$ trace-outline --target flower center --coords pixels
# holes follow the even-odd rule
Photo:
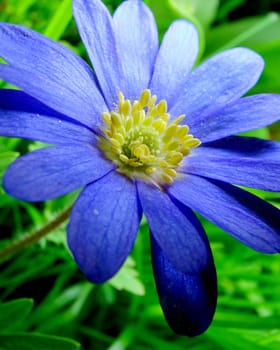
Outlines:
[[[186,116],[182,115],[169,122],[170,116],[167,110],[167,103],[164,99],[156,103],[157,98],[155,95],[151,96],[150,90],[146,89],[142,93],[139,99],[131,103],[130,100],[125,99],[121,91],[118,95],[118,106],[116,110],[109,112],[104,112],[102,116],[104,121],[103,136],[99,136],[99,147],[103,152],[107,158],[114,162],[118,166],[118,171],[131,178],[138,178],[148,182],[151,182],[159,186],[166,184],[171,184],[177,176],[177,170],[183,158],[189,154],[191,149],[200,145],[200,141],[189,134],[189,129],[187,125],[178,125]]]

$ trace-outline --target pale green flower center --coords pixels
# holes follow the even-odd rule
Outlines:
[[[111,160],[117,167],[118,171],[131,178],[138,178],[148,182],[151,182],[159,186],[166,184],[172,184],[177,175],[177,171],[183,158],[189,154],[191,149],[200,145],[200,141],[189,134],[189,130],[188,126],[179,124],[186,116],[182,115],[169,122],[170,116],[167,110],[167,102],[163,99],[156,104],[157,97],[155,95],[151,96],[150,90],[146,89],[142,93],[139,99],[132,104],[130,100],[125,99],[122,93],[118,94],[119,101],[116,110],[109,112],[104,112],[102,116],[104,121],[103,136],[99,136],[99,147],[107,158]]]

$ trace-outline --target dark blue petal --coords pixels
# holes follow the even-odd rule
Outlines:
[[[141,213],[139,209],[135,186],[129,179],[117,173],[113,172],[108,175],[86,187],[79,197],[75,204],[72,212],[68,229],[68,243],[74,257],[81,269],[92,282],[97,283],[101,283],[112,277],[119,269],[130,252],[132,248],[138,229],[141,217]]]
[[[8,167],[3,179],[3,186],[8,193],[17,198],[28,201],[43,201],[61,196],[77,189],[99,178],[109,172],[113,168],[113,164],[101,157],[99,150],[92,146],[86,144],[82,146],[77,144],[72,146],[50,147],[37,150],[19,158]]]
[[[126,98],[134,100],[139,98],[139,96],[143,90],[147,88],[150,81],[156,54],[158,50],[158,37],[156,24],[152,13],[146,5],[141,1],[135,0],[133,1],[125,1],[119,6],[114,14],[113,21],[116,38],[119,50],[119,54],[123,65],[125,77],[127,84],[127,90],[122,91]]]
[[[200,234],[201,227],[196,225],[193,221],[193,213],[184,206],[182,209],[178,203],[174,203],[167,193],[153,185],[148,185],[139,181],[138,186],[139,195],[142,207],[147,219],[151,231],[163,251],[170,261],[176,268],[184,273],[191,274],[196,274],[203,270],[207,261],[207,249],[203,240]]]
[[[60,118],[65,118],[65,116],[50,108],[36,99],[20,90],[0,89],[0,108],[2,109],[9,110],[26,112],[44,114],[42,115],[52,116]]]
[[[280,119],[280,95],[272,94],[260,94],[239,99],[226,107],[217,113],[213,113],[210,115],[202,115],[196,119],[192,119],[191,126],[191,132],[203,142],[208,142],[232,135],[238,133],[263,127],[272,123]]]
[[[196,125],[198,120],[205,120],[210,116],[214,115],[228,104],[236,100],[246,93],[249,89],[255,85],[262,71],[264,65],[263,60],[257,53],[245,48],[235,48],[220,53],[209,59],[199,66],[195,71],[190,74],[185,83],[181,93],[178,97],[174,105],[170,110],[172,117],[176,117],[181,114],[187,115],[186,122],[190,127],[192,132],[192,125]]]
[[[0,55],[9,64],[0,64],[0,78],[1,78],[17,86],[38,100],[61,113],[79,121],[90,127],[95,128],[100,125],[101,117],[101,113],[107,109],[104,101],[96,85],[94,74],[87,64],[78,56],[68,49],[46,37],[29,29],[16,25],[0,23]]]
[[[157,95],[158,99],[164,99],[167,101],[169,108],[171,108],[179,96],[196,59],[199,47],[197,30],[193,24],[183,20],[178,20],[173,22],[168,30],[165,34],[158,53],[150,86],[152,93]]]
[[[85,0],[75,0],[73,3],[73,13],[82,39],[85,45],[93,66],[106,101],[110,109],[114,108],[117,101],[117,95],[119,91],[125,91],[126,83],[124,76],[122,64],[120,59],[113,27],[112,18],[106,6],[99,0],[83,1]]]
[[[153,237],[151,237],[152,255],[153,269],[158,293],[160,301],[166,320],[173,331],[181,335],[186,335],[190,337],[199,335],[205,331],[209,326],[213,318],[216,306],[217,298],[217,281],[216,272],[210,247],[206,235],[204,235],[205,244],[207,248],[208,258],[207,264],[202,271],[196,274],[185,274],[175,268],[170,262]]]
[[[217,180],[212,180],[192,175],[186,175],[175,181],[168,191],[182,203],[192,208],[240,241],[255,250],[264,253],[275,253],[280,252],[280,210],[254,195],[236,187]]]
[[[81,125],[67,121],[70,119],[62,117],[62,119],[50,116],[42,115],[37,112],[33,113],[29,112],[23,112],[12,110],[8,110],[0,109],[0,135],[11,137],[19,137],[53,144],[68,145],[85,143],[96,144],[96,137],[92,131]],[[28,106],[23,106],[23,108],[29,109]]]
[[[235,136],[213,142],[199,147],[193,151],[191,156],[185,158],[180,170],[185,173],[199,175],[215,179],[234,184],[271,191],[280,191],[280,144],[277,142],[262,140],[254,138],[239,137]]]

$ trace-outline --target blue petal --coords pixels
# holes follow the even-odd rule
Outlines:
[[[118,7],[114,15],[113,20],[116,38],[119,49],[120,58],[122,62],[127,83],[127,91],[123,91],[125,97],[134,100],[138,98],[142,91],[147,88],[152,75],[153,66],[158,49],[158,37],[156,24],[152,13],[142,1],[135,0],[133,1],[125,1]]]
[[[37,150],[21,157],[11,164],[4,175],[3,186],[8,193],[17,198],[28,201],[43,201],[61,196],[77,189],[99,178],[110,171],[113,167],[112,163],[102,158],[98,149],[88,145],[83,146],[76,144],[72,146],[50,147]]]
[[[110,109],[114,108],[117,101],[117,95],[119,91],[125,91],[126,82],[124,78],[123,70],[117,49],[116,40],[113,27],[112,18],[106,6],[99,0],[83,1],[85,0],[75,0],[73,3],[73,13],[82,39],[84,43],[92,63],[104,96]]]
[[[203,270],[196,274],[185,274],[175,268],[170,262],[153,237],[151,237],[152,255],[153,269],[158,293],[160,301],[166,320],[173,331],[181,335],[186,335],[191,337],[199,335],[205,331],[209,326],[213,318],[216,306],[217,298],[217,281],[216,272],[210,247],[206,235],[204,235],[204,239],[208,252],[208,260],[207,264]]]
[[[280,252],[280,211],[273,206],[253,195],[245,191],[231,185],[215,180],[208,179],[191,175],[188,175],[175,181],[168,191],[181,202],[195,210],[212,222],[219,226],[238,240],[250,247],[260,252],[267,253],[273,253]]]
[[[60,118],[65,118],[67,117],[50,108],[36,99],[20,90],[0,89],[0,108],[2,109],[9,110],[26,112],[44,114],[42,115],[52,116]]]
[[[193,24],[183,20],[178,20],[173,22],[168,30],[165,34],[157,57],[152,78],[150,85],[150,88],[153,94],[156,94],[159,99],[165,99],[167,102],[170,109],[178,97],[181,93],[189,73],[192,68],[198,53],[199,46],[198,41],[198,34],[196,29]]]
[[[205,267],[207,263],[207,250],[204,242],[202,238],[201,227],[197,225],[193,214],[188,208],[180,206],[180,203],[174,203],[170,197],[163,191],[154,186],[148,185],[140,181],[138,185],[139,196],[143,210],[147,218],[150,229],[154,237],[161,248],[174,267],[183,273],[192,274],[196,274],[202,271]]]
[[[238,133],[263,127],[272,123],[280,119],[280,95],[272,94],[260,94],[239,99],[226,107],[217,113],[209,116],[205,116],[196,120],[192,120],[191,132],[203,142],[208,142],[232,135]]]
[[[100,123],[101,117],[101,113],[107,109],[103,99],[96,85],[94,74],[85,62],[78,56],[68,49],[36,32],[29,29],[14,25],[1,23],[0,26],[0,56],[4,58],[9,64],[0,64],[0,77],[5,80],[19,87],[26,92],[43,103],[59,112],[79,121],[90,127],[96,128]]]
[[[179,170],[183,172],[207,177],[224,181],[230,183],[271,191],[280,191],[280,143],[252,138],[234,136],[201,146],[194,150],[191,156],[185,158],[183,164]]]
[[[198,121],[215,114],[221,109],[231,102],[236,100],[249,90],[257,81],[262,71],[264,63],[262,58],[257,54],[249,49],[241,48],[236,48],[222,52],[209,59],[201,65],[193,72],[189,76],[185,83],[181,93],[174,105],[170,110],[171,115],[175,117],[181,114],[186,114],[187,117],[186,122],[190,127],[192,132],[192,125],[196,125]]]
[[[72,212],[68,229],[68,243],[74,257],[81,269],[92,282],[97,283],[101,283],[112,277],[119,269],[130,252],[132,248],[138,229],[141,217],[141,213],[138,207],[138,203],[135,186],[129,179],[113,172],[108,175],[86,187],[79,197],[75,204]]]
[[[17,137],[28,139],[35,140],[52,144],[66,145],[86,143],[95,144],[96,142],[96,138],[93,132],[83,126],[68,121],[62,116],[63,119],[59,119],[54,117],[42,115],[38,113],[34,113],[15,111],[0,109],[0,136]]]

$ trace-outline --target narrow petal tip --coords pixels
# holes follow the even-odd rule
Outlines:
[[[217,281],[216,272],[212,256],[210,255],[208,263],[200,273],[193,275],[189,274],[185,274],[175,268],[166,257],[154,239],[152,237],[152,254],[154,274],[158,293],[162,309],[167,322],[172,330],[177,334],[192,337],[200,335],[207,330],[211,323],[215,312],[217,299]]]

